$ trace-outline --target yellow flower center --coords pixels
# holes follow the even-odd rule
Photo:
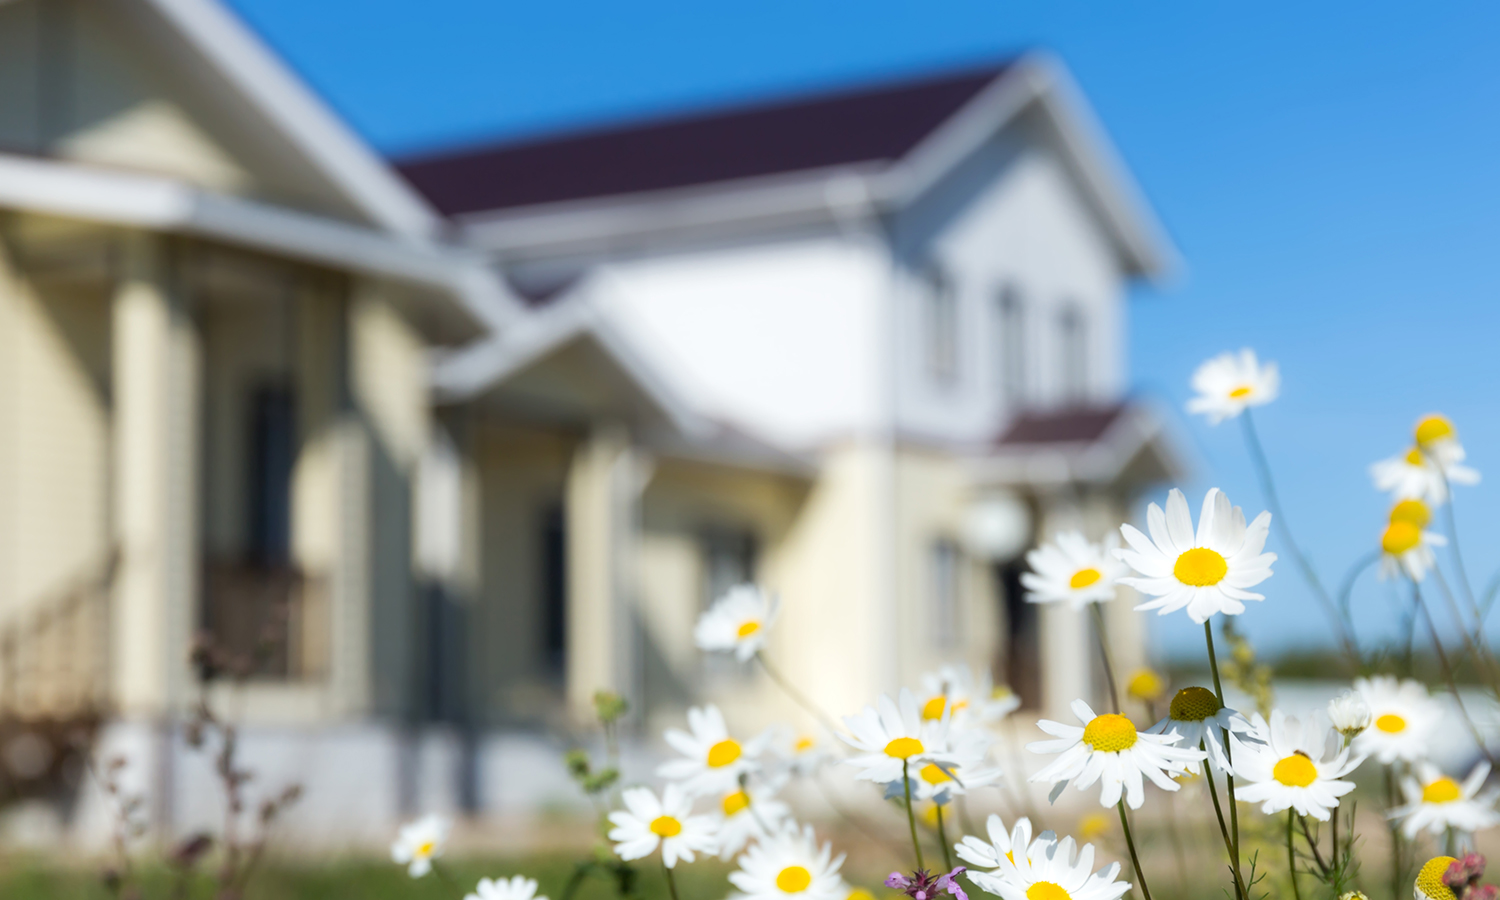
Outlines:
[[[760,628],[760,622],[752,620],[741,624],[737,630],[737,636],[740,638],[746,638],[756,633]]]
[[[872,892],[864,888],[856,888],[850,891],[843,900],[877,900]]]
[[[1089,567],[1075,572],[1069,580],[1069,587],[1075,589],[1080,589],[1088,587],[1100,581],[1102,574],[1097,568]]]
[[[1228,569],[1227,561],[1219,552],[1206,548],[1194,548],[1181,553],[1174,566],[1174,575],[1182,583],[1193,586],[1209,586],[1217,584],[1226,576]]]
[[[1284,785],[1295,787],[1306,787],[1312,784],[1317,778],[1317,768],[1306,755],[1298,752],[1277,762],[1273,769],[1273,778]]]
[[[1001,684],[992,688],[990,698],[994,700],[1008,699],[1015,694],[1008,685]]]
[[[1462,792],[1460,786],[1454,779],[1444,776],[1426,785],[1423,789],[1422,800],[1426,803],[1442,804],[1452,802],[1460,799]]]
[[[712,768],[720,768],[734,763],[741,755],[741,745],[733,739],[726,739],[718,742],[709,749],[707,756],[707,765]]]
[[[1110,828],[1110,819],[1102,813],[1090,813],[1082,818],[1079,824],[1080,836],[1085,840],[1091,840],[1105,834]]]
[[[931,698],[924,703],[921,713],[923,718],[927,720],[937,720],[941,718],[946,707],[946,697],[939,695]]]
[[[1043,881],[1032,884],[1026,891],[1026,900],[1072,900],[1071,895],[1057,883]]]
[[[1215,693],[1203,687],[1195,686],[1182,689],[1174,696],[1169,709],[1170,718],[1179,721],[1203,721],[1215,715],[1222,708]]]
[[[1387,527],[1382,536],[1381,545],[1384,552],[1391,555],[1398,556],[1416,547],[1421,542],[1421,529],[1416,525],[1407,521],[1393,521]]]
[[[1453,857],[1439,856],[1428,861],[1421,869],[1415,881],[1415,888],[1431,900],[1456,900],[1456,895],[1443,881],[1443,876],[1451,864],[1456,861]]]
[[[1153,700],[1161,694],[1165,686],[1161,677],[1151,669],[1142,669],[1134,674],[1128,684],[1127,691],[1131,696],[1145,700]]]
[[[1389,516],[1389,522],[1408,522],[1421,529],[1430,523],[1432,514],[1430,509],[1423,501],[1415,499],[1408,499],[1397,503],[1392,509]]]
[[[885,754],[891,757],[904,760],[923,752],[924,748],[922,742],[916,738],[906,737],[899,737],[889,742],[884,749]]]
[[[776,879],[776,885],[782,891],[788,893],[796,893],[806,890],[812,882],[812,875],[805,867],[793,865],[782,869]]]
[[[1248,386],[1241,386],[1234,389],[1229,392],[1229,397],[1235,399],[1240,399],[1252,393],[1252,388]]]
[[[1380,731],[1392,734],[1398,734],[1404,732],[1407,727],[1407,722],[1402,716],[1391,713],[1380,715],[1375,721],[1375,727]]]
[[[1407,452],[1405,456],[1405,460],[1410,466],[1425,466],[1425,459],[1420,449],[1414,447]]]
[[[933,763],[929,763],[920,770],[920,777],[929,784],[936,785],[953,779],[940,767]]]
[[[1415,438],[1418,446],[1425,448],[1432,443],[1455,436],[1455,430],[1450,420],[1440,414],[1424,418],[1420,421],[1415,430]]]
[[[750,796],[742,790],[726,795],[723,799],[721,804],[724,816],[732,816],[750,806]]]
[[[1137,741],[1137,731],[1132,722],[1121,714],[1103,714],[1090,721],[1084,729],[1083,740],[1093,751],[1118,752],[1131,748]]]
[[[649,830],[660,837],[669,838],[678,835],[682,829],[682,823],[676,818],[671,816],[663,815],[656,818],[650,823]]]
[[[425,858],[431,856],[436,847],[436,842],[431,840],[420,843],[415,850],[415,856],[419,858]]]
[[[798,738],[794,745],[794,751],[798,753],[806,752],[816,746],[816,741],[810,736],[803,735]]]

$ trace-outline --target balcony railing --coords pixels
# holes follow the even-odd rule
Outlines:
[[[197,664],[218,670],[199,674],[266,680],[307,680],[323,675],[327,666],[328,628],[326,580],[309,576],[296,567],[234,561],[209,561],[205,567],[202,627],[207,646],[200,647]]]

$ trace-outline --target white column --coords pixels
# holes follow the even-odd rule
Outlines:
[[[113,619],[113,683],[117,708],[127,716],[158,716],[181,706],[190,677],[187,655],[197,612],[199,557],[198,503],[200,346],[196,329],[180,293],[170,284],[166,242],[156,234],[132,233],[123,242],[120,274],[113,303],[113,346],[112,369],[114,449],[113,520],[121,558],[115,584]]]

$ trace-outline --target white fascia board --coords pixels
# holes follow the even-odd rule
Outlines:
[[[209,192],[170,178],[104,170],[79,165],[0,154],[0,207],[119,226],[197,235],[290,258],[352,270],[434,289],[453,298],[461,310],[481,328],[490,329],[508,318],[504,290],[479,256],[446,250],[317,216]]]
[[[237,18],[214,0],[144,0],[201,53],[267,120],[279,126],[285,137],[358,207],[384,227],[408,237],[430,237],[438,231],[440,219],[423,198],[374,154],[310,91]]]

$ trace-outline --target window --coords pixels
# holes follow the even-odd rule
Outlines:
[[[295,419],[292,387],[282,384],[265,384],[252,391],[249,406],[249,431],[248,543],[249,557],[258,563],[275,566],[288,564],[290,554],[291,481],[295,452]]]
[[[926,306],[924,328],[926,367],[935,381],[951,382],[958,373],[958,319],[957,296],[952,280],[935,268],[927,275]]]
[[[1082,311],[1077,304],[1069,303],[1059,313],[1057,321],[1058,338],[1057,343],[1058,386],[1061,398],[1067,405],[1082,405],[1087,401],[1089,380],[1086,324]]]
[[[703,533],[702,543],[704,555],[704,590],[703,605],[706,609],[733,587],[754,581],[755,540],[749,532],[727,529],[712,529]]]
[[[1025,346],[1025,309],[1019,290],[1013,285],[1007,285],[998,293],[994,316],[994,334],[992,345],[997,356],[995,369],[999,394],[1008,404],[1019,404],[1024,400],[1026,363]]]
[[[943,538],[933,542],[931,550],[931,606],[932,641],[941,649],[951,649],[957,645],[961,572],[961,552],[955,541]]]

